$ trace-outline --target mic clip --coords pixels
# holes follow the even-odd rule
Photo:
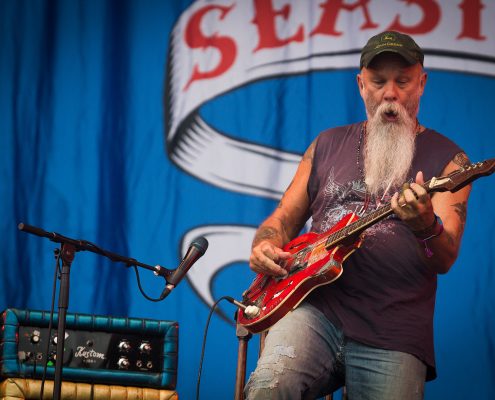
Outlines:
[[[154,266],[154,270],[153,274],[156,276],[161,276],[168,282],[167,278],[171,276],[173,272],[174,271],[163,267],[159,265]]]

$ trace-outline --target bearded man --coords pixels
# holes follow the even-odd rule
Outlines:
[[[469,161],[460,148],[446,137],[421,125],[417,118],[419,104],[427,79],[423,66],[424,53],[411,37],[395,32],[384,32],[371,38],[362,51],[357,84],[366,109],[367,121],[327,130],[320,134],[304,154],[293,180],[275,211],[260,226],[254,238],[249,267],[257,273],[283,277],[288,273],[279,264],[291,254],[282,250],[283,246],[298,235],[308,218],[312,219],[311,231],[323,234],[348,213],[366,214],[389,201],[395,214],[366,230],[361,246],[344,262],[344,273],[336,281],[313,290],[301,304],[270,328],[258,365],[245,388],[248,399],[312,399],[330,393],[345,385],[349,399],[404,400],[423,398],[424,383],[436,376],[433,343],[433,315],[438,274],[447,272],[456,259],[465,223],[469,186],[455,193],[445,192],[430,196],[423,187],[425,180],[450,173]]]

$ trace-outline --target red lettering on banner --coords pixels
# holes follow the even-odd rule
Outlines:
[[[253,52],[257,51],[264,48],[272,48],[285,46],[291,42],[302,42],[304,39],[304,28],[300,25],[294,35],[288,38],[282,39],[277,36],[275,18],[279,16],[286,20],[287,20],[290,14],[291,6],[288,4],[284,5],[280,10],[275,10],[271,0],[254,0],[255,16],[252,21],[257,27],[259,37],[259,41],[257,46]]]
[[[480,0],[465,0],[458,6],[463,10],[462,26],[462,30],[457,39],[467,38],[477,40],[486,40],[486,36],[481,35],[481,10],[485,7]]]
[[[342,32],[337,31],[336,28],[337,19],[341,9],[349,11],[353,11],[358,8],[362,9],[366,21],[361,25],[360,29],[371,29],[379,27],[371,19],[368,7],[369,0],[359,0],[353,4],[348,4],[344,3],[344,0],[327,0],[326,2],[320,5],[320,6],[324,11],[316,28],[311,32],[311,36],[318,34],[337,36],[342,35]]]
[[[418,7],[414,11],[419,11],[419,20],[412,25],[405,25],[401,13],[393,14],[393,21],[375,23],[370,12],[370,0],[322,0],[318,7],[323,10],[314,28],[301,23],[288,24],[293,8],[289,0],[283,0],[289,3],[275,9],[274,0],[252,0],[254,18],[250,22],[256,26],[258,45],[252,50],[253,54],[262,49],[280,48],[295,42],[301,43],[308,39],[307,31],[311,37],[317,34],[336,37],[353,34],[350,26],[343,24],[350,32],[342,32],[337,29],[340,15],[344,11],[362,14],[363,22],[358,29],[363,30],[387,26],[386,30],[393,30],[413,35],[430,33],[439,27],[442,15],[442,10],[439,0],[400,0],[409,7]],[[199,62],[193,65],[191,76],[182,90],[186,91],[194,81],[216,78],[227,72],[234,64],[238,55],[236,36],[239,32],[233,32],[232,36],[228,35],[221,35],[217,32],[206,35],[201,28],[206,18],[218,17],[213,26],[219,25],[235,7],[235,3],[229,6],[214,4],[205,5],[194,12],[186,23],[184,31],[184,41],[190,49],[217,51],[219,55],[217,65],[208,65],[206,70],[201,70]],[[461,25],[456,39],[469,39],[479,41],[488,40],[482,33],[483,10],[485,6],[482,0],[460,0],[458,6]],[[293,30],[285,37],[280,37],[276,27],[284,25],[284,33],[288,27]],[[244,12],[238,24],[246,24],[246,17],[250,13]],[[308,5],[311,13],[316,13],[316,1]],[[239,31],[244,28],[240,25]]]
[[[406,26],[401,23],[400,19],[400,15],[397,15],[393,22],[387,30],[399,31],[408,34],[424,34],[432,31],[440,21],[441,11],[439,6],[435,0],[404,0],[408,5],[415,4],[422,9],[423,18],[414,26]]]
[[[192,74],[188,82],[185,86],[183,90],[187,90],[192,83],[197,80],[213,78],[219,76],[228,70],[233,64],[235,60],[237,52],[237,48],[235,42],[232,38],[225,36],[219,36],[217,32],[210,36],[204,36],[201,30],[201,23],[204,16],[212,10],[220,11],[220,20],[224,19],[234,6],[209,5],[200,9],[192,15],[185,29],[185,41],[190,48],[195,49],[205,49],[211,47],[216,48],[220,53],[220,60],[217,66],[213,69],[209,71],[200,71],[198,64],[194,65]]]

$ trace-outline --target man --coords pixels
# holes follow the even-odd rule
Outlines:
[[[316,289],[295,309],[270,328],[262,355],[246,387],[247,398],[281,399],[318,398],[345,385],[350,399],[403,400],[423,398],[424,382],[436,377],[433,347],[433,319],[437,274],[446,273],[456,259],[465,223],[469,186],[455,193],[446,192],[428,195],[422,185],[428,178],[448,174],[469,161],[460,148],[444,136],[421,125],[417,119],[419,104],[427,79],[423,66],[424,53],[411,37],[395,32],[384,32],[371,38],[362,51],[357,84],[366,109],[367,121],[328,130],[320,134],[304,154],[293,180],[275,211],[262,224],[255,235],[250,260],[250,268],[257,273],[283,277],[288,272],[278,264],[290,255],[282,250],[283,246],[298,235],[308,218],[312,217],[312,232],[326,232],[345,215],[352,212],[366,214],[389,201],[395,214],[369,228],[365,233],[361,246],[344,262],[344,274],[334,282]]]

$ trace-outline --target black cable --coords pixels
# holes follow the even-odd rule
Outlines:
[[[199,366],[197,382],[196,393],[196,400],[199,400],[199,393],[201,377],[202,367],[204,357],[206,342],[207,334],[210,321],[212,315],[219,302],[223,300],[226,300],[230,302],[231,297],[227,296],[223,296],[216,301],[210,309],[205,328],[203,340]]]
[[[148,300],[154,302],[158,302],[163,300],[165,299],[161,297],[157,298],[152,298],[147,295],[144,291],[141,285],[139,273],[138,268],[134,265],[132,265],[135,271],[138,285],[138,287],[142,295]]]
[[[115,255],[109,252],[95,244],[89,241],[85,240],[78,240],[79,245],[89,247],[87,248],[93,249],[95,253],[100,254],[108,258],[112,261],[117,262],[123,262],[122,260],[115,257]],[[142,295],[148,300],[154,302],[159,302],[165,299],[161,297],[157,298],[152,298],[145,293],[142,287],[138,270],[137,266],[129,263],[125,267],[133,267],[135,271],[137,279],[138,287]],[[132,262],[137,260],[131,259]]]
[[[56,290],[57,284],[57,279],[61,272],[60,267],[60,263],[61,249],[55,249],[55,255],[56,261],[54,277],[53,281],[52,298],[51,306],[50,311],[49,325],[48,329],[47,340],[44,357],[44,365],[42,378],[40,392],[40,399],[43,399],[44,389],[45,382],[47,369],[50,340],[53,323],[53,317],[55,305]],[[34,357],[36,358],[36,354]],[[59,361],[62,362],[62,360]]]
[[[135,271],[138,287],[142,295],[148,300],[152,302],[159,302],[165,299],[161,297],[157,298],[152,298],[145,293],[143,288],[141,284],[139,272],[137,266],[131,264],[126,267],[133,267]],[[91,242],[82,239],[81,243],[96,250],[111,260],[119,262],[122,261],[114,258],[110,253]]]

